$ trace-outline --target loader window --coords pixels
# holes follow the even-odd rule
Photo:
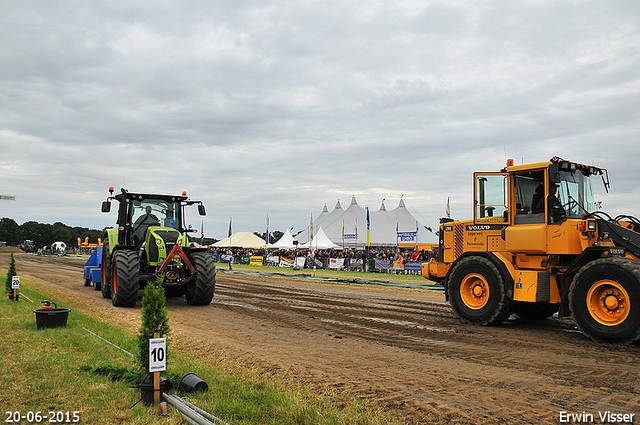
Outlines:
[[[501,223],[508,222],[508,211],[507,204],[508,198],[507,187],[507,174],[476,174],[475,195],[475,221]]]
[[[545,222],[544,207],[544,203],[542,203],[542,210],[540,210],[540,200],[544,198],[544,172],[540,171],[530,171],[520,175],[515,175],[514,179],[516,194],[516,214],[514,220],[514,224],[537,224]]]

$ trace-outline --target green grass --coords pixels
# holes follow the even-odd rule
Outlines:
[[[23,277],[21,281],[21,298],[19,302],[10,302],[5,294],[0,301],[0,320],[5,330],[0,340],[1,363],[0,372],[0,412],[6,420],[8,411],[19,411],[23,414],[40,411],[45,417],[51,411],[78,412],[81,423],[128,424],[164,423],[169,424],[184,423],[175,410],[169,417],[159,416],[157,409],[139,404],[131,408],[140,397],[140,390],[93,373],[89,369],[102,366],[134,368],[138,365],[133,358],[87,332],[84,327],[128,351],[136,354],[136,335],[87,314],[72,304],[66,303],[64,294]],[[192,371],[209,384],[209,392],[190,396],[190,401],[216,416],[233,424],[395,424],[400,422],[381,411],[375,405],[344,394],[325,395],[316,393],[313,389],[297,383],[294,376],[279,376],[256,367],[249,369],[230,360],[211,362],[198,358],[196,352],[176,349],[170,352],[168,371],[181,376]],[[33,310],[40,307],[39,301],[46,298],[54,298],[60,307],[71,308],[67,327],[37,330]],[[5,275],[0,271],[0,282]],[[24,295],[36,303],[28,302]]]
[[[242,264],[233,264],[233,270],[253,272],[276,273],[280,273],[289,276],[301,275],[302,274],[319,277],[346,279],[379,280],[400,283],[406,283],[426,285],[434,285],[437,283],[426,279],[421,275],[397,274],[395,272],[387,273],[363,272],[335,270],[316,270],[315,275],[312,269],[293,270],[292,268],[285,267],[263,266],[258,266]],[[228,263],[215,263],[219,269],[228,270]]]

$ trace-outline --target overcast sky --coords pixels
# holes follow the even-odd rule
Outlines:
[[[21,223],[31,220],[102,229],[115,223],[115,213],[101,214],[100,207],[109,186],[143,192],[187,193],[206,204],[205,236],[223,238],[233,216],[233,231],[265,231],[267,213],[273,230],[301,229],[327,205],[331,212],[338,198],[345,208],[355,194],[359,204],[377,210],[385,197],[388,210],[396,207],[403,193],[410,212],[425,225],[437,226],[449,196],[453,218],[472,217],[472,171],[498,171],[510,157],[517,163],[546,161],[555,156],[608,168],[612,186],[608,195],[596,181],[596,198],[611,215],[640,213],[640,1],[578,1],[412,1],[267,1],[36,1],[0,1],[0,195],[16,195],[17,202],[0,201],[0,215]],[[201,222],[194,207],[188,218],[199,229]]]

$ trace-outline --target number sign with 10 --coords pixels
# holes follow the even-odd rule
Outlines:
[[[149,340],[149,372],[158,372],[166,370],[166,338],[154,338]]]

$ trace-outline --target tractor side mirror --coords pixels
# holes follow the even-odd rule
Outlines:
[[[109,201],[104,201],[103,200],[101,209],[102,213],[106,213],[110,212],[111,204]]]
[[[204,216],[206,215],[206,210],[204,205],[203,204],[199,204],[198,207],[198,211],[199,215]]]

